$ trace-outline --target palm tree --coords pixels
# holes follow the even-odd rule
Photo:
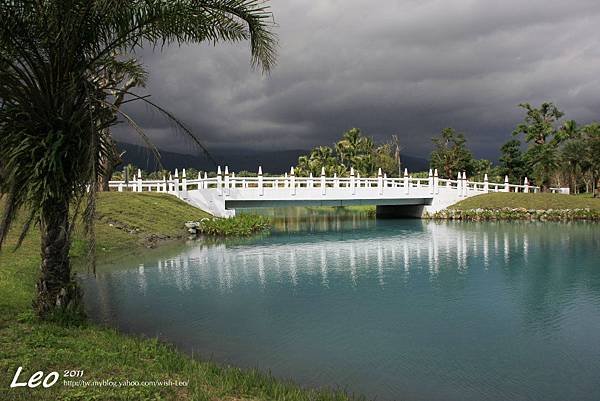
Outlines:
[[[552,174],[557,168],[559,164],[558,154],[556,146],[550,143],[543,144],[532,147],[526,152],[525,157],[531,167],[537,184],[541,186],[542,191],[546,191],[550,188],[552,176]]]
[[[309,159],[310,171],[312,171],[314,175],[320,175],[322,167],[325,167],[327,175],[333,174],[331,168],[335,166],[336,162],[333,153],[333,149],[327,146],[320,146],[313,149],[310,154]]]
[[[339,158],[341,163],[344,164],[351,161],[352,158],[359,152],[361,145],[362,138],[360,129],[356,128],[352,128],[344,133],[341,140],[336,143],[335,146],[336,152]]]
[[[586,152],[584,158],[585,162],[588,166],[588,172],[591,183],[591,188],[594,197],[600,197],[599,187],[600,189],[600,123],[591,123],[582,128],[582,132],[586,147]]]
[[[299,176],[308,176],[312,171],[310,164],[310,160],[308,156],[306,155],[303,155],[299,156],[298,161],[296,168],[296,174]]]
[[[116,122],[115,112],[132,125],[141,136],[145,135],[134,121],[114,107],[108,99],[115,92],[129,92],[113,86],[110,80],[103,79],[105,72],[127,68],[126,62],[115,59],[114,54],[124,54],[146,45],[161,47],[170,44],[249,40],[252,64],[268,71],[274,63],[276,42],[272,29],[272,15],[263,0],[130,0],[50,0],[40,1],[14,0],[0,4],[0,132],[1,188],[5,198],[5,206],[0,223],[0,244],[4,241],[18,209],[25,209],[29,215],[21,239],[32,223],[38,223],[41,233],[41,265],[35,308],[40,317],[47,318],[60,314],[80,311],[80,292],[71,275],[69,255],[71,230],[80,205],[85,200],[83,213],[93,250],[93,220],[95,212],[96,183],[102,172],[101,161],[110,145],[103,133]],[[146,98],[131,96],[152,105]]]
[[[392,135],[392,143],[395,149],[394,154],[394,158],[398,167],[398,176],[401,178],[402,174],[401,151],[403,147],[402,146],[399,139],[398,135]]]
[[[147,73],[143,66],[134,59],[130,59],[123,63],[119,63],[116,54],[115,59],[116,65],[121,65],[125,68],[112,68],[104,70],[101,77],[108,86],[116,88],[110,91],[112,100],[108,107],[115,117],[121,112],[121,107],[124,102],[127,95],[132,88],[139,87],[145,87],[147,77]],[[120,151],[112,137],[110,129],[106,128],[102,133],[105,138],[103,141],[107,147],[101,154],[102,156],[100,161],[101,173],[98,178],[98,191],[109,191],[109,182],[113,174],[115,167],[122,163],[122,156],[126,153]]]

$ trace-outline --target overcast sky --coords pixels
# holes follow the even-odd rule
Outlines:
[[[316,145],[331,144],[348,128],[357,126],[380,142],[398,133],[407,154],[426,156],[431,148],[431,138],[447,125],[465,133],[477,156],[493,157],[522,116],[517,103],[554,101],[568,116],[583,123],[600,119],[600,1],[596,0],[425,0],[372,1],[362,0],[273,0],[271,4],[279,38],[278,63],[269,76],[250,68],[248,43],[176,47],[157,53],[148,50],[140,54],[150,73],[149,84],[139,93],[150,93],[154,101],[166,107],[191,128],[210,149],[234,148],[263,149],[308,149]],[[171,125],[141,105],[129,105],[128,110],[161,148],[178,151],[190,151],[190,144],[174,134]],[[121,131],[119,138],[130,142],[132,138]]]

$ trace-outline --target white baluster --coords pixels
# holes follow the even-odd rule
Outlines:
[[[263,177],[262,168],[263,167],[259,166],[258,171],[258,182],[259,196],[263,196],[264,194]]]
[[[438,170],[436,169],[434,169],[434,192],[435,194],[439,194],[439,181]]]
[[[229,173],[228,166],[225,166],[224,174],[225,186],[224,184],[225,190],[225,196],[229,196],[230,194],[230,178]]]
[[[356,193],[355,180],[355,176],[354,169],[355,168],[351,167],[350,176],[350,185],[352,193],[352,195],[355,195]]]
[[[429,169],[428,176],[428,185],[430,190],[430,194],[434,194],[434,186],[433,173],[432,169]]]
[[[379,195],[382,195],[383,193],[383,180],[382,171],[380,167],[378,170],[378,174],[377,178],[378,182]]]
[[[509,180],[507,175],[505,176],[504,185],[504,192],[510,192],[509,184]]]
[[[223,194],[223,190],[222,173],[221,168],[222,167],[218,166],[217,173],[217,192],[219,196],[222,196]]]
[[[484,175],[484,192],[487,193],[489,192],[489,187],[488,176],[486,172]]]
[[[178,170],[176,167],[174,178],[175,194],[178,198],[180,193],[179,176]]]
[[[138,169],[138,177],[137,175],[138,183],[137,181],[138,188],[138,192],[142,192],[143,190],[142,186],[143,184],[142,176],[141,171],[142,170]]]
[[[525,193],[529,193],[529,186],[528,179],[526,176],[524,179],[524,191]]]
[[[326,193],[325,173],[325,168],[323,167],[322,166],[321,175],[321,189],[322,195],[325,195]]]
[[[295,179],[294,168],[293,165],[290,169],[290,186],[291,190],[290,193],[291,195],[295,195],[296,191],[296,184]]]
[[[403,183],[406,195],[407,194],[409,194],[410,190],[410,186],[409,182],[408,171],[406,167],[404,171]]]

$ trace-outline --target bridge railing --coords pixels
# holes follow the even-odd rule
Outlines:
[[[353,168],[349,177],[326,177],[323,169],[321,176],[314,177],[306,177],[295,176],[293,167],[289,173],[282,176],[263,176],[260,168],[257,177],[240,177],[228,172],[227,166],[223,175],[218,168],[217,177],[209,177],[205,174],[195,179],[188,179],[184,168],[180,177],[177,169],[175,174],[161,180],[143,180],[140,169],[131,181],[109,181],[109,187],[118,191],[147,192],[145,191],[172,193],[183,198],[189,190],[216,190],[219,195],[228,194],[231,189],[258,189],[261,194],[266,190],[285,189],[292,191],[305,188],[321,188],[323,195],[330,188],[341,188],[353,191],[365,189],[378,189],[381,196],[385,188],[403,188],[408,195],[413,188],[428,188],[430,194],[434,195],[442,191],[454,190],[458,192],[459,196],[465,196],[477,193],[500,192],[540,192],[540,187],[529,185],[527,177],[522,185],[509,184],[507,176],[503,183],[489,183],[486,174],[483,182],[471,181],[467,180],[465,172],[459,173],[456,180],[439,178],[437,170],[430,170],[427,178],[418,178],[410,176],[405,168],[404,177],[388,177],[379,170],[378,177],[360,177],[360,173],[355,176]],[[552,188],[553,192],[562,193],[569,193],[563,188]]]

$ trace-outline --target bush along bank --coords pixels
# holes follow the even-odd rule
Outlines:
[[[499,208],[497,209],[469,209],[463,210],[451,209],[447,209],[430,214],[425,214],[423,218],[433,219],[437,219],[475,221],[501,220],[564,221],[584,220],[589,221],[600,221],[600,210],[586,209],[550,209],[542,210],[519,208]]]
[[[266,233],[270,232],[271,226],[270,219],[264,216],[254,215],[239,215],[232,218],[204,218],[197,222],[187,222],[185,225],[191,235],[202,235],[228,237],[237,236],[248,236],[256,234]]]

